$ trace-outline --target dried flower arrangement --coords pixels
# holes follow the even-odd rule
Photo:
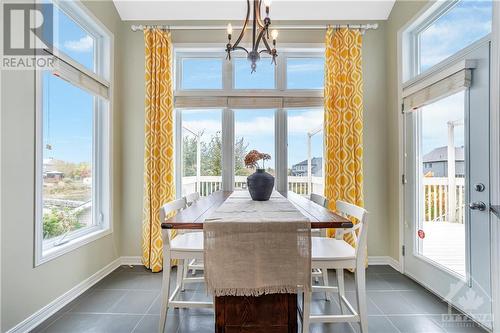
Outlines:
[[[248,168],[254,168],[258,169],[259,167],[258,161],[262,159],[262,169],[264,169],[264,161],[266,160],[270,160],[271,158],[270,154],[264,153],[260,153],[260,152],[256,150],[252,150],[245,156],[244,160],[245,166]]]

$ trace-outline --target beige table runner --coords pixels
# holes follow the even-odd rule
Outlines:
[[[255,296],[274,293],[296,293],[299,285],[309,289],[311,278],[311,254],[310,221],[285,198],[277,192],[273,192],[270,200],[262,202],[251,200],[248,191],[235,191],[204,223],[204,273],[208,291],[216,296]]]

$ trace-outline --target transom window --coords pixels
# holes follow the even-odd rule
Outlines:
[[[288,50],[280,51],[276,66],[271,58],[263,56],[257,64],[256,72],[251,72],[250,64],[246,57],[238,56],[232,56],[231,62],[226,60],[226,54],[209,50],[210,49],[194,52],[187,49],[178,49],[176,53],[175,69],[176,75],[176,95],[194,95],[202,93],[204,95],[219,95],[231,93],[242,94],[246,92],[255,91],[274,95],[276,91],[294,91],[299,90],[317,95],[322,93],[324,85],[324,53],[322,49],[311,49],[307,52]]]
[[[64,2],[54,1],[54,43],[52,52],[55,59],[54,69],[37,73],[36,140],[37,145],[36,204],[36,265],[45,262],[96,238],[110,231],[110,179],[109,142],[110,112],[110,75],[111,33],[85,11],[79,2]]]
[[[492,27],[492,1],[484,0],[456,0],[454,1],[438,2],[429,10],[429,14],[424,16],[409,29],[407,41],[409,45],[408,51],[411,59],[409,65],[410,73],[407,73],[407,80],[427,71],[436,65],[444,61],[470,45],[491,33]]]
[[[245,168],[243,158],[250,150],[255,149],[271,155],[271,160],[265,161],[264,168],[276,178],[275,189],[282,191],[290,190],[303,195],[314,193],[323,194],[323,115],[324,51],[320,49],[302,50],[298,53],[293,50],[281,51],[276,65],[272,63],[270,58],[264,57],[258,62],[256,72],[252,73],[249,61],[243,57],[233,56],[230,62],[225,59],[225,54],[206,51],[176,50],[176,84],[175,97],[177,134],[176,151],[177,188],[179,196],[197,191],[203,196],[222,189],[229,190],[246,188],[246,177],[255,171]]]

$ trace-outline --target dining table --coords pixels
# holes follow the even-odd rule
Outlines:
[[[298,332],[297,315],[301,313],[298,309],[297,293],[278,293],[256,296],[214,296],[215,332],[219,333],[246,332],[258,333],[262,332],[277,333],[294,333]],[[198,200],[188,207],[162,222],[161,229],[194,230],[203,230],[205,222],[235,191],[216,191],[211,194]],[[340,228],[353,228],[353,223],[349,219],[313,202],[306,197],[291,191],[278,192],[284,197],[301,213],[311,222],[311,229]]]

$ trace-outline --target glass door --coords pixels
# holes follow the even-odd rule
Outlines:
[[[476,66],[471,71],[470,86],[460,90],[442,90],[441,96],[422,103],[421,107],[405,115],[406,137],[406,173],[408,180],[405,190],[405,273],[413,278],[486,327],[491,328],[491,309],[489,203],[489,42],[485,42],[468,53],[462,60],[474,60]],[[457,324],[457,316],[444,314],[442,320]],[[426,90],[429,96],[435,92],[435,87]]]

